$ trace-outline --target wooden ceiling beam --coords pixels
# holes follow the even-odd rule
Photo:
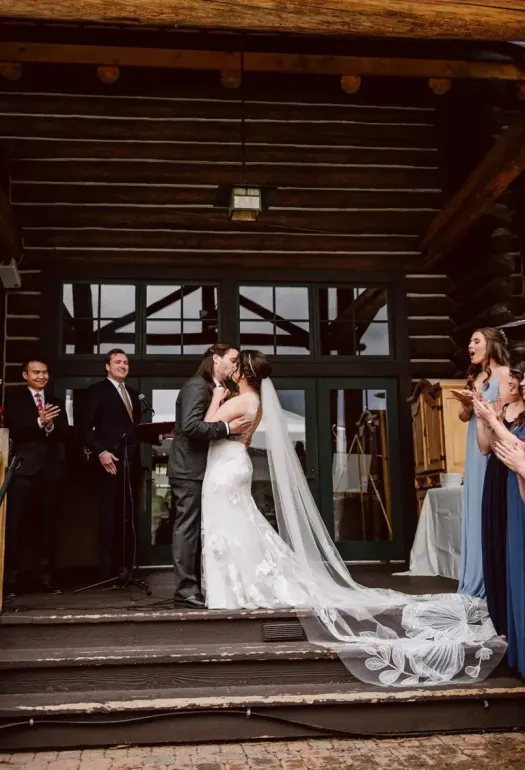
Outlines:
[[[493,203],[498,199],[525,168],[525,113],[522,113],[498,139],[481,162],[475,169],[463,185],[453,196],[431,223],[422,243],[425,267],[434,267],[453,248],[480,217],[488,211]]]
[[[521,67],[514,63],[494,60],[476,61],[418,59],[390,57],[363,57],[245,52],[244,57],[244,71],[249,72],[285,72],[291,74],[374,77],[410,77],[440,79],[496,79],[525,82],[525,65]],[[214,51],[123,47],[11,42],[1,42],[0,47],[0,63],[19,63],[26,62],[83,64],[110,67],[136,67],[240,72],[241,66],[241,53],[236,51]],[[525,11],[523,19],[525,26]]]
[[[324,3],[313,0],[246,0],[242,3],[224,0],[117,0],[109,3],[104,0],[0,0],[0,16],[58,21],[164,26],[194,29],[224,29],[244,31],[380,37],[476,39],[481,40],[519,40],[525,28],[525,10],[519,0],[422,0],[415,3],[411,0],[334,0]]]

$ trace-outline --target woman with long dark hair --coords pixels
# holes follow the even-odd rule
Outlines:
[[[469,423],[465,464],[460,572],[458,592],[470,596],[482,598],[486,597],[483,575],[481,520],[482,498],[487,458],[478,448],[476,418],[474,414],[474,402],[478,399],[494,403],[499,396],[500,383],[509,376],[509,358],[506,339],[503,333],[496,328],[485,327],[477,330],[473,333],[469,343],[470,366],[465,390],[451,392],[461,403],[459,419]]]
[[[521,676],[525,677],[525,506],[524,497],[525,487],[524,480],[525,462],[525,412],[518,416],[510,432],[498,419],[495,410],[489,405],[480,403],[475,406],[476,414],[485,421],[497,440],[494,444],[494,453],[509,469],[507,483],[507,524],[506,553],[507,563],[506,572],[507,584],[508,660],[509,665],[518,669]],[[523,394],[525,387],[525,375],[520,383]]]
[[[488,455],[483,491],[482,506],[482,547],[483,573],[489,613],[498,634],[507,637],[507,561],[506,557],[507,543],[507,467],[493,452],[494,434],[482,417],[477,417],[478,444],[482,454]],[[508,382],[504,378],[500,384],[500,397],[496,403],[495,410],[504,426],[510,431],[525,421],[525,410],[520,384],[525,374],[525,362],[519,361],[511,368]]]

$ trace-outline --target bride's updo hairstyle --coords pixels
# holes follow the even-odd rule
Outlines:
[[[265,355],[259,351],[255,350],[242,350],[239,355],[239,367],[241,375],[245,377],[249,385],[254,388],[257,392],[260,392],[261,384],[262,380],[271,376],[272,368]]]

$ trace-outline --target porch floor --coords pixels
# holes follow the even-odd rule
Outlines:
[[[117,590],[93,589],[74,594],[74,587],[59,594],[27,593],[4,601],[3,614],[40,612],[51,611],[110,610],[141,609],[170,608],[173,591],[173,574],[171,569],[152,568],[150,572],[144,571],[140,573],[140,577],[146,579],[153,593],[150,597],[134,586]],[[403,564],[380,565],[357,565],[350,568],[353,577],[364,586],[396,589],[408,593],[415,594],[455,592],[457,588],[456,581],[438,577],[417,577],[397,576],[392,573],[403,571]]]

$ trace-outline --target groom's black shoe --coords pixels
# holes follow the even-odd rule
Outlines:
[[[175,596],[174,599],[174,608],[185,607],[191,609],[205,609],[205,604],[204,597],[200,594],[195,594],[187,598]]]

